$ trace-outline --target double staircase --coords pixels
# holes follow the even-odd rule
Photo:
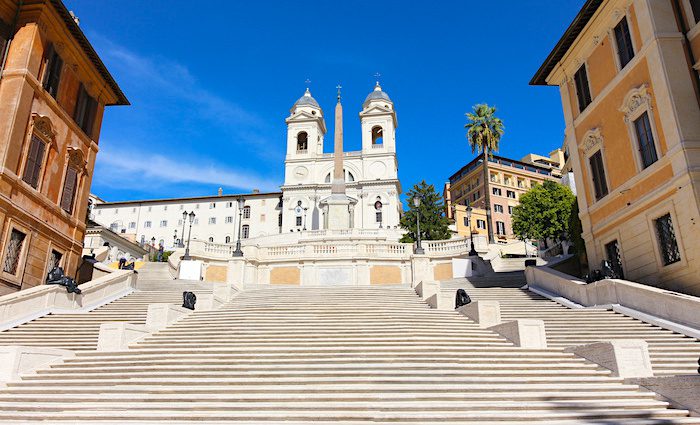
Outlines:
[[[652,393],[612,376],[610,372],[560,349],[556,337],[550,349],[522,349],[455,312],[432,310],[406,286],[358,287],[275,287],[247,290],[217,310],[195,312],[119,352],[78,351],[77,356],[33,373],[0,389],[0,422],[99,423],[212,422],[250,424],[357,424],[376,423],[415,424],[636,424],[700,424],[700,418],[690,418],[687,411],[672,409]],[[515,316],[519,300],[514,300],[506,315]]]

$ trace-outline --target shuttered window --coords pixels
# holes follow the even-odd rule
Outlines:
[[[44,78],[43,86],[50,95],[55,98],[57,97],[59,87],[63,61],[51,44],[48,50],[46,68],[46,72]]]
[[[97,101],[89,95],[81,83],[78,94],[74,116],[75,123],[91,138],[92,134],[97,107]]]
[[[66,173],[61,201],[61,208],[68,213],[72,214],[73,210],[75,195],[77,187],[77,179],[78,173],[76,169],[72,167],[68,167]]]
[[[32,136],[29,149],[23,176],[23,180],[32,187],[36,189],[38,188],[40,174],[42,166],[46,145],[38,136]]]
[[[596,200],[600,199],[608,194],[608,190],[604,166],[601,151],[598,151],[592,155],[589,160]]]
[[[654,140],[648,113],[644,112],[638,119],[634,121],[634,124],[637,136],[638,144],[643,166],[643,168],[647,168],[658,160],[654,142]]]
[[[586,107],[592,102],[587,73],[586,66],[584,63],[579,69],[574,76],[574,80],[578,99],[579,112],[585,111]]]
[[[620,64],[620,68],[624,68],[632,59],[634,56],[634,50],[628,24],[627,18],[625,16],[615,28],[614,30]]]

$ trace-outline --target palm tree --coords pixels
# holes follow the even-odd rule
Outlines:
[[[487,218],[487,224],[489,243],[495,243],[491,215],[490,194],[488,188],[489,177],[488,164],[488,158],[492,156],[492,152],[498,151],[500,139],[504,132],[504,125],[500,118],[495,116],[496,108],[485,104],[478,104],[473,107],[473,113],[467,113],[465,114],[469,121],[465,126],[467,130],[466,136],[472,149],[472,153],[479,152],[483,154],[483,176],[485,193],[485,206]]]

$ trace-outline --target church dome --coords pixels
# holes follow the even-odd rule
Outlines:
[[[374,100],[392,102],[388,95],[383,91],[378,81],[374,89],[366,98],[363,104],[363,107],[367,107],[368,103]]]
[[[304,106],[308,106],[316,108],[321,109],[317,101],[312,97],[309,89],[307,88],[303,96],[298,99],[293,105],[292,110],[293,110],[297,107]]]

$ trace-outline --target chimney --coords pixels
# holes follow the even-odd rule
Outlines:
[[[252,190],[252,193],[255,194],[259,194],[260,192],[260,190],[256,188]]]
[[[80,21],[78,17],[77,17],[73,11],[69,11],[69,13],[71,17],[77,25],[80,25]]]
[[[219,187],[218,190],[218,196],[222,196],[223,195],[223,191],[222,187]]]

